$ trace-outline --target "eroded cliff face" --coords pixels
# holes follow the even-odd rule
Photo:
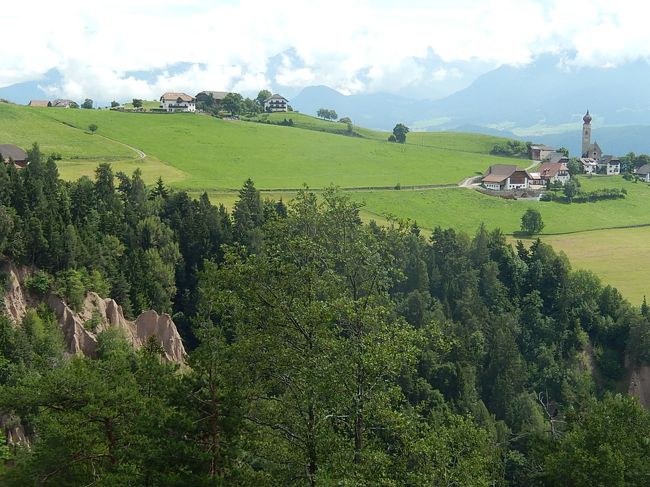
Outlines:
[[[67,351],[72,354],[83,354],[91,357],[95,355],[97,346],[97,334],[110,327],[120,328],[126,337],[136,349],[140,348],[151,336],[155,337],[164,350],[166,359],[171,362],[184,363],[185,350],[175,324],[169,315],[165,314],[160,315],[153,310],[144,312],[134,321],[126,320],[121,306],[112,299],[105,299],[92,292],[87,294],[82,309],[76,313],[58,296],[51,294],[40,300],[30,294],[24,287],[25,277],[29,276],[29,269],[18,267],[6,263],[1,270],[8,276],[8,285],[4,297],[4,305],[11,319],[17,324],[21,322],[28,308],[36,305],[44,301],[54,312],[64,334]]]
[[[30,269],[0,262],[0,271],[6,278],[6,287],[0,290],[0,312],[3,306],[12,321],[19,326],[28,309],[44,302],[52,308],[62,329],[67,350],[71,354],[82,354],[91,357],[95,355],[97,346],[97,334],[106,329],[112,327],[120,328],[135,349],[140,348],[151,336],[155,337],[164,350],[166,361],[184,363],[185,351],[181,338],[173,321],[169,315],[165,314],[160,315],[154,311],[145,311],[134,321],[125,319],[122,308],[114,300],[102,298],[95,293],[87,293],[82,309],[78,312],[73,311],[60,297],[51,294],[42,299],[30,294],[24,285],[25,280],[31,273]],[[30,446],[30,441],[18,419],[6,413],[0,415],[0,428],[4,429],[8,444]]]
[[[3,299],[4,307],[12,321],[17,324],[21,322],[30,304],[24,292],[21,284],[29,273],[26,268],[19,269],[12,265],[8,264],[0,264],[0,272],[4,273],[7,277],[7,287],[4,291],[4,295]]]

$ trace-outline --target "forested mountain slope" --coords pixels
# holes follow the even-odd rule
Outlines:
[[[650,474],[650,414],[633,398],[612,393],[628,391],[626,361],[632,366],[647,362],[650,349],[650,310],[631,307],[614,287],[602,286],[590,272],[572,271],[566,258],[539,241],[529,247],[509,245],[501,232],[479,228],[473,236],[437,227],[427,239],[414,224],[383,226],[361,223],[358,204],[333,189],[319,197],[303,191],[290,203],[262,201],[252,181],[246,181],[232,212],[168,189],[162,181],[148,188],[139,175],[113,174],[109,165],[98,166],[95,177],[66,183],[58,178],[55,162],[33,149],[26,170],[0,167],[0,253],[17,265],[35,266],[48,273],[37,284],[73,303],[90,290],[119,301],[131,317],[148,308],[173,314],[188,351],[186,371],[162,359],[161,345],[152,339],[136,352],[114,328],[98,334],[95,358],[65,357],[60,329],[46,306],[28,312],[18,326],[5,316],[0,318],[0,407],[14,424],[22,424],[32,443],[30,449],[6,448],[3,485],[304,485],[642,485]]]

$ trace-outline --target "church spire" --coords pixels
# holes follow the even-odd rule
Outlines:
[[[584,123],[589,125],[592,120],[592,118],[590,114],[588,109],[584,117],[583,118]]]

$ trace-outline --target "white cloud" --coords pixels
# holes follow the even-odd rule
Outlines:
[[[397,89],[425,80],[442,81],[462,77],[463,73],[444,62],[480,60],[494,65],[527,63],[536,54],[549,51],[575,50],[574,63],[608,65],[634,58],[650,56],[650,31],[645,25],[650,9],[643,1],[620,0],[615,3],[608,0],[404,0],[400,2],[361,0],[276,0],[271,3],[253,0],[216,1],[212,0],[114,0],[109,2],[24,0],[3,5],[2,42],[0,46],[0,86],[34,79],[51,68],[57,68],[63,76],[62,86],[47,87],[59,95],[77,98],[124,99],[134,96],[153,98],[168,89],[196,92],[205,89],[234,89],[251,92],[274,85],[326,84],[347,93]],[[163,74],[153,83],[125,74],[131,71],[163,70],[182,61],[192,66],[181,74]],[[444,61],[438,68],[428,72],[419,62],[432,50]],[[292,48],[300,64],[284,57],[271,73],[268,59]]]

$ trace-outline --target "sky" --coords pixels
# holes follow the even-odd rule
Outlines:
[[[345,94],[387,92],[431,99],[467,86],[477,75],[503,64],[525,65],[542,53],[555,53],[566,58],[563,66],[614,66],[627,61],[650,56],[650,30],[646,27],[650,4],[639,0],[398,0],[304,0],[300,1],[206,0],[72,0],[48,1],[24,0],[3,4],[0,30],[0,87],[37,80],[54,68],[61,74],[57,82],[43,82],[42,89],[53,96],[104,99],[157,98],[164,91],[228,90],[254,94],[261,89],[294,91],[300,87],[325,84]]]

